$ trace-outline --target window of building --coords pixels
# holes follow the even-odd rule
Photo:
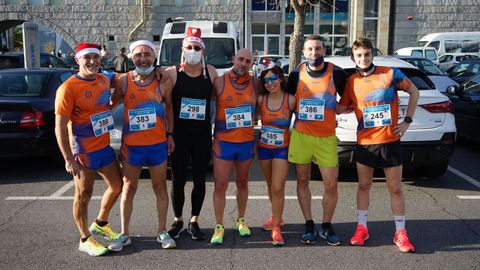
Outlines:
[[[128,0],[128,5],[139,5],[139,3],[140,5],[139,0]]]
[[[65,5],[65,0],[50,0],[50,3],[52,6],[57,5]]]
[[[222,6],[227,6],[228,4],[228,0],[219,0],[219,5]]]
[[[289,0],[287,4],[286,2],[285,15],[285,20],[291,22],[295,21],[294,20],[295,14],[294,8],[290,5],[290,1]],[[315,10],[314,6],[307,3],[305,19],[306,22],[310,21],[313,22],[315,14]]]
[[[112,4],[113,6],[113,0],[105,0],[105,5],[111,6]]]
[[[280,6],[282,1],[278,0],[252,0],[252,11],[280,11]]]
[[[276,24],[254,23],[252,26],[252,49],[254,53],[260,55],[268,53],[269,54],[280,54],[280,25]]]
[[[160,4],[160,0],[152,0],[152,6],[159,6]]]
[[[20,2],[22,1],[18,0],[6,0],[6,5],[19,5],[21,4]]]
[[[160,40],[160,35],[153,35],[152,39],[153,39],[154,42],[159,42]]]
[[[28,0],[28,5],[43,5],[43,0]]]
[[[115,37],[113,35],[109,35],[108,37],[108,41],[115,41]]]
[[[376,48],[377,46],[377,39],[378,17],[378,0],[366,0],[365,2],[364,13],[365,14],[364,21],[364,37],[372,41],[372,43]]]
[[[183,0],[175,0],[174,2],[175,6],[183,6]]]
[[[200,6],[205,6],[205,0],[197,0],[197,5]]]

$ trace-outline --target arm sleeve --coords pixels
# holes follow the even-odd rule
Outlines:
[[[60,86],[56,92],[55,105],[55,114],[58,115],[66,116],[66,117],[70,118],[73,110],[74,104],[73,93],[73,89],[67,87],[65,83]]]
[[[396,90],[404,90],[409,89],[412,84],[412,83],[399,69],[395,68],[393,68],[393,82],[395,86]]]
[[[294,70],[289,74],[287,86],[287,90],[286,92],[292,95],[295,95],[296,93],[298,83],[299,79],[299,72],[298,70]]]
[[[334,66],[333,74],[335,87],[337,92],[340,96],[342,96],[345,90],[346,78],[346,74],[344,70],[336,66]]]

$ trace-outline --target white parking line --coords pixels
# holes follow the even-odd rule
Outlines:
[[[450,166],[448,166],[448,170],[456,175],[460,177],[466,181],[479,188],[480,188],[480,182],[477,181],[471,177],[465,174]]]
[[[460,199],[465,199],[470,200],[468,199],[473,200],[471,199],[476,200],[480,200],[480,195],[457,195],[456,197]]]
[[[50,201],[67,200],[73,200],[74,196],[56,196],[50,195],[52,196],[10,196],[4,199],[7,200],[12,201],[17,200],[22,201],[41,200],[45,201],[52,200]],[[249,196],[248,198],[251,200],[269,200],[268,196]],[[297,196],[285,196],[286,201],[287,200],[297,200]],[[102,196],[92,196],[91,200],[101,200]],[[228,200],[235,200],[237,196],[226,196],[227,201]],[[321,196],[312,196],[312,200],[316,200],[324,198]]]
[[[67,191],[74,186],[74,182],[73,180],[69,182],[62,187],[50,196],[53,197],[58,197],[62,195]]]

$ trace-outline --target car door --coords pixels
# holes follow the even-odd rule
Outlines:
[[[455,110],[455,114],[457,129],[460,136],[463,136],[480,142],[480,136],[479,138],[480,130],[480,76],[476,76],[469,81],[464,84],[464,89],[457,95],[451,97]]]

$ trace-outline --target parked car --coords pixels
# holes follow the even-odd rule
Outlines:
[[[0,55],[0,69],[19,68],[24,68],[24,52],[8,52]],[[47,68],[70,68],[64,62],[54,55],[46,53],[40,53],[40,67]]]
[[[413,117],[413,121],[408,130],[401,139],[403,156],[403,160],[405,167],[413,169],[416,174],[423,177],[435,177],[443,175],[447,169],[450,158],[453,154],[456,135],[455,121],[450,100],[436,89],[434,83],[422,72],[414,66],[394,57],[374,57],[374,65],[393,67],[397,68],[414,83],[420,91],[420,96],[417,108]],[[337,123],[336,134],[338,141],[339,162],[341,166],[355,166],[354,152],[356,143],[357,120],[353,112],[348,114],[337,115]],[[344,69],[348,77],[356,72],[355,65],[350,57],[331,57],[324,59]],[[398,91],[399,103],[399,121],[403,120],[408,102],[409,95],[402,91]]]
[[[466,138],[479,144],[480,142],[480,74],[477,75],[468,80],[456,87],[450,87],[447,91],[454,107],[455,117],[458,135],[461,137]]]
[[[36,156],[43,155],[52,157],[56,159],[60,158],[54,132],[55,123],[54,108],[54,101],[57,88],[74,73],[71,69],[37,69],[29,70],[19,69],[0,70],[0,158]]]
[[[447,87],[453,85],[457,87],[458,83],[448,77],[446,73],[440,70],[431,60],[424,58],[419,58],[415,57],[407,56],[396,55],[395,57],[407,62],[415,66],[427,75],[431,81],[435,84],[436,89],[445,94]]]
[[[108,62],[103,68],[104,70],[111,71],[116,71],[116,67],[117,59],[118,56],[115,56],[109,61]],[[135,69],[135,66],[132,59],[131,58],[127,58],[127,70],[130,71]]]
[[[451,79],[455,80],[456,82],[460,84],[477,74],[480,73],[480,59],[467,59],[460,63],[447,70],[447,73]]]
[[[398,55],[405,55],[430,59],[433,63],[438,64],[438,55],[436,49],[432,47],[406,47],[398,50],[393,54]]]
[[[438,61],[439,61],[438,67],[443,71],[449,70],[448,69],[457,64],[467,59],[474,58],[479,58],[476,54],[470,53],[447,53],[440,56]]]

